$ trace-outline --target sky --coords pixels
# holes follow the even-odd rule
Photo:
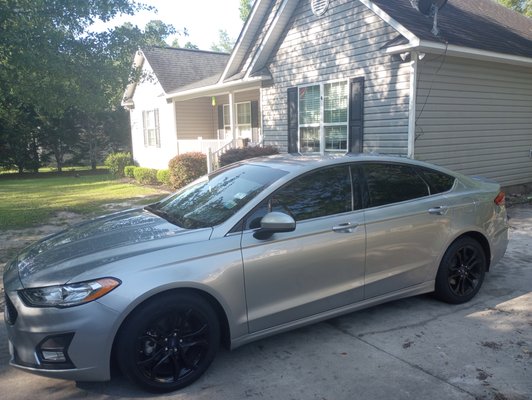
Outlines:
[[[128,22],[138,26],[143,29],[148,21],[158,19],[168,24],[172,24],[178,31],[187,30],[189,37],[177,36],[181,47],[188,41],[198,46],[202,50],[210,50],[212,44],[218,42],[220,29],[225,29],[231,38],[235,40],[239,34],[243,24],[240,18],[239,8],[240,0],[139,0],[139,2],[153,6],[158,9],[158,12],[142,12],[132,16],[120,16],[107,23],[97,22],[93,27],[94,31],[99,31]],[[174,37],[167,39],[169,45],[173,41]]]

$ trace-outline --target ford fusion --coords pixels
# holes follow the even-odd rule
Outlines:
[[[251,160],[228,166],[200,179],[158,203],[98,218],[44,239],[26,249],[7,265],[4,276],[6,302],[5,317],[12,365],[29,372],[64,379],[97,381],[110,380],[110,366],[115,361],[124,375],[149,391],[161,392],[177,390],[197,380],[210,365],[220,345],[233,348],[270,335],[388,301],[429,292],[446,303],[466,303],[478,293],[487,272],[502,258],[509,239],[504,196],[499,185],[484,179],[467,177],[436,166],[401,158],[377,156],[306,157],[285,155]]]

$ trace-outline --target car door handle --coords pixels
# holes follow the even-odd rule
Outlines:
[[[343,223],[333,227],[332,229],[334,232],[341,233],[350,233],[354,231],[358,226],[358,224],[354,224],[347,222],[348,223]]]
[[[446,215],[447,213],[449,208],[446,206],[439,206],[437,207],[431,208],[428,210],[429,214],[434,215]]]

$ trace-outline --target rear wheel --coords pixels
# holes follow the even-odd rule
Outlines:
[[[467,237],[463,237],[454,242],[445,253],[438,270],[435,286],[435,294],[437,298],[443,301],[454,304],[458,304],[466,302],[473,298],[478,292],[483,282],[487,266],[486,255],[481,245],[474,239]]]
[[[128,378],[147,390],[154,392],[167,392],[176,390],[191,384],[203,374],[211,363],[218,349],[220,340],[220,330],[217,316],[208,302],[199,296],[190,294],[167,294],[156,298],[143,305],[130,316],[121,330],[117,343],[117,359],[121,370]]]

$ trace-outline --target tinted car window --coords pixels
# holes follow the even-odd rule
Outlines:
[[[260,220],[268,211],[277,211],[289,214],[297,221],[352,211],[351,181],[348,166],[340,166],[321,170],[308,174],[289,183],[280,189],[253,211],[247,219],[244,229],[252,229],[260,227]]]
[[[427,185],[414,169],[408,166],[396,164],[368,164],[363,167],[369,197],[365,200],[369,207],[384,205],[413,199],[429,195],[429,189]]]
[[[446,192],[450,190],[454,184],[455,178],[446,174],[437,171],[424,168],[420,168],[420,173],[423,178],[430,188],[430,194],[436,194]]]
[[[347,212],[352,210],[351,185],[348,166],[340,166],[317,171],[300,178],[279,190],[274,195],[271,200],[271,205],[272,211],[287,211],[293,216],[296,221]]]

